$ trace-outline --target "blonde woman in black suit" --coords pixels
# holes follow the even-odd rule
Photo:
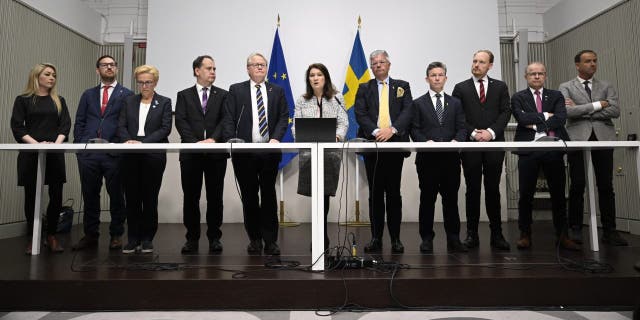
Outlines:
[[[67,140],[71,125],[71,122],[65,99],[57,94],[56,89],[57,78],[55,65],[47,63],[34,65],[30,72],[27,85],[23,93],[16,97],[10,122],[12,131],[15,139],[18,143],[54,143],[59,144]],[[66,181],[64,153],[48,153],[46,157],[46,165],[44,183],[48,185],[49,199],[47,210],[47,232],[46,243],[52,252],[60,252],[64,251],[55,236],[59,214],[61,210],[63,185]],[[34,218],[37,171],[37,153],[29,152],[20,152],[17,160],[18,185],[24,187],[25,195],[24,209],[28,228],[28,234],[32,234]],[[28,243],[25,253],[31,255],[32,244]]]
[[[154,251],[152,241],[157,230],[158,218],[158,197],[166,164],[166,152],[139,153],[125,154],[123,158],[123,165],[128,231],[128,244],[122,249],[123,253],[131,253],[135,252],[150,253]],[[172,124],[172,113],[171,100],[156,93],[155,88],[159,78],[159,72],[155,67],[148,65],[143,65],[136,68],[134,72],[136,80],[140,93],[127,98],[123,107],[120,112],[118,134],[121,141],[128,144],[145,143],[167,143]]]

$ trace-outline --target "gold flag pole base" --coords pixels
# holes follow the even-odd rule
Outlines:
[[[300,225],[300,223],[294,222],[288,222],[284,221],[284,201],[280,201],[280,210],[279,215],[280,213],[280,219],[279,226],[282,227],[296,227]]]
[[[338,224],[342,226],[359,227],[363,227],[370,226],[370,222],[362,221],[360,221],[360,211],[359,209],[360,205],[359,200],[355,202],[355,221],[341,222]]]

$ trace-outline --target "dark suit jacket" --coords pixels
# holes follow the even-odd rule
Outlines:
[[[411,129],[411,137],[414,142],[423,142],[431,140],[438,142],[448,142],[452,140],[465,141],[467,134],[465,126],[465,118],[462,106],[458,99],[445,94],[444,99],[444,106],[443,123],[440,124],[431,99],[428,91],[426,94],[413,101],[413,115]],[[427,156],[427,152],[418,152],[416,158],[416,163],[420,162],[423,157]]]
[[[470,134],[476,129],[484,129],[491,128],[494,132],[496,136],[495,141],[504,141],[504,130],[510,119],[511,110],[507,85],[503,82],[492,78],[488,78],[488,82],[486,100],[484,104],[481,103],[472,77],[455,85],[452,95],[461,100],[464,109],[468,135],[464,141],[471,140]]]
[[[253,115],[253,111],[251,99],[250,80],[231,85],[225,104],[222,128],[224,141],[235,137],[243,139],[246,142],[252,142]],[[289,114],[288,107],[283,88],[277,85],[269,83],[265,83],[268,102],[267,109],[267,117],[269,129],[269,139],[282,140],[288,126]]]
[[[130,96],[126,99],[123,107],[120,113],[118,134],[120,141],[124,142],[128,140],[138,140],[144,143],[168,143],[168,136],[171,130],[172,124],[172,111],[170,98],[165,97],[155,93],[153,97],[149,111],[146,118],[145,127],[145,137],[137,137],[139,126],[139,115],[141,96],[140,94]]]
[[[397,134],[392,137],[389,141],[396,142],[409,142],[409,131],[411,122],[412,110],[411,112],[412,97],[409,83],[405,81],[389,78],[389,110],[392,126],[397,130]],[[375,139],[371,133],[378,127],[379,103],[378,85],[376,79],[372,79],[368,83],[360,84],[356,95],[355,106],[356,119],[359,126],[357,136],[363,138],[370,140]]]
[[[535,102],[535,97],[528,88],[514,94],[511,100],[511,104],[513,109],[513,114],[518,123],[515,134],[514,141],[533,141],[536,133],[536,130],[525,127],[528,125],[535,125],[538,132],[547,132],[553,130],[556,136],[566,141],[570,139],[564,126],[566,121],[567,115],[564,98],[560,91],[543,88],[542,97],[542,111],[555,114],[546,120],[543,113],[538,113]],[[529,152],[519,152],[516,154],[526,154]]]
[[[460,101],[457,98],[444,94],[444,106],[443,123],[440,124],[433,104],[429,92],[413,101],[413,114],[411,130],[411,137],[414,142],[423,142],[431,140],[439,142],[448,142],[452,140],[465,141],[467,133],[465,125],[465,118],[463,109]]]
[[[210,138],[214,139],[217,142],[224,142],[222,135],[222,122],[224,105],[228,92],[212,85],[207,102],[207,111],[205,115],[202,111],[201,101],[198,94],[196,85],[178,92],[177,97],[175,113],[175,125],[181,137],[181,143],[193,143]],[[180,152],[179,160],[184,160],[193,158],[194,153],[186,152]],[[211,153],[210,156],[214,158],[226,158],[229,156],[225,153]]]
[[[88,89],[82,94],[76,113],[74,129],[74,143],[87,143],[89,139],[97,138],[99,130],[101,133],[101,137],[110,142],[119,142],[117,132],[119,115],[125,99],[134,93],[118,83],[113,90],[106,107],[104,117],[101,114],[101,109],[102,93],[99,85],[95,87]]]

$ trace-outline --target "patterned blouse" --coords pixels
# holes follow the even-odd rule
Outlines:
[[[341,94],[337,93],[334,97],[328,100],[325,96],[322,100],[322,118],[337,118],[336,136],[342,141],[344,140],[349,126],[349,122],[347,113],[344,107],[344,99]],[[295,118],[317,118],[320,116],[319,111],[319,107],[316,98],[306,99],[302,95],[295,101],[294,122],[292,128],[292,133],[295,139]]]

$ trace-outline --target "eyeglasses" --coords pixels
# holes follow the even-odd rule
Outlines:
[[[147,81],[141,82],[143,81],[137,81],[136,84],[141,87],[149,87],[155,84],[155,82],[153,81]]]
[[[99,67],[104,69],[109,68],[113,68],[117,67],[117,63],[113,62],[115,63],[101,63],[100,62]]]
[[[260,68],[265,68],[267,65],[263,63],[255,63],[253,64],[248,64],[249,67]]]
[[[383,65],[388,63],[388,61],[381,61],[377,62],[372,62],[371,65],[373,67],[379,65]]]

